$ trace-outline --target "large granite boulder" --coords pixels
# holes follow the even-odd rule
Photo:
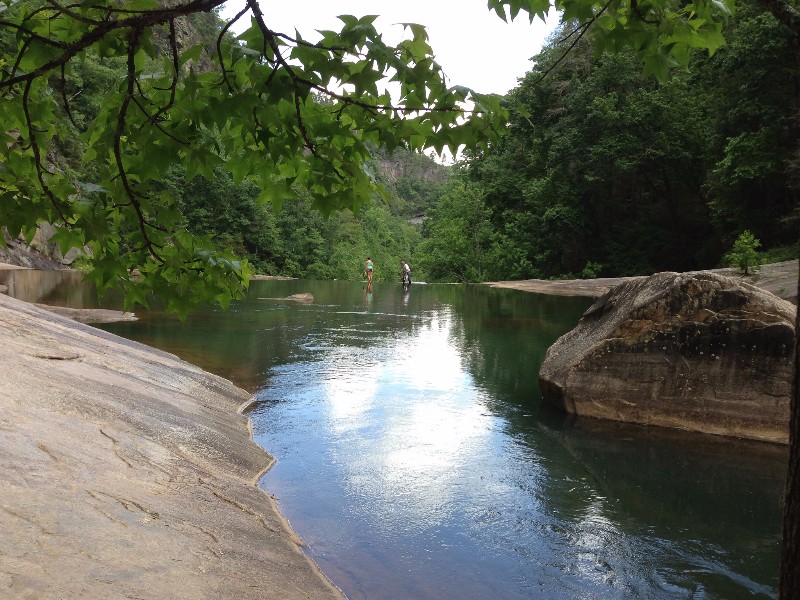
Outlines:
[[[572,414],[664,426],[787,444],[794,344],[794,305],[752,285],[710,272],[662,273],[629,281],[612,289],[587,310],[575,329],[561,337],[548,351],[540,371],[540,385],[545,400]]]

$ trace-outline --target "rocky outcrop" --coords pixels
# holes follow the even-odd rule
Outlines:
[[[71,248],[66,254],[62,254],[61,249],[59,244],[53,241],[56,230],[52,224],[46,223],[40,223],[30,245],[31,248],[36,250],[49,257],[58,263],[68,267],[73,264],[78,257],[84,254],[84,251],[78,248]]]
[[[743,282],[710,272],[683,273],[663,273],[627,281],[608,292],[586,311],[576,328],[559,339],[548,351],[540,371],[540,388],[546,401],[577,415],[664,426],[787,444],[793,355],[795,306],[770,293]]]
[[[528,292],[555,295],[600,297],[614,287],[625,282],[639,279],[643,276],[631,277],[561,280],[545,280],[535,279],[512,281],[484,282],[487,286],[514,289]],[[798,304],[797,292],[798,288],[798,272],[800,265],[797,259],[783,262],[761,265],[757,270],[746,275],[733,268],[716,269],[703,271],[721,274],[754,285],[796,305]]]
[[[252,442],[246,418],[236,411],[252,399],[245,391],[174,356],[71,321],[24,302],[0,295],[0,365],[0,481],[4,482],[0,498],[0,598],[167,598],[171,599],[280,598],[290,600],[343,597],[300,550],[300,543],[278,511],[274,500],[255,486],[260,474],[274,461]]]
[[[33,241],[31,245],[27,245],[22,239],[11,239],[3,229],[5,245],[0,244],[0,262],[16,266],[45,270],[54,270],[67,269],[68,267],[63,261],[59,252],[57,259],[47,252],[49,246],[42,241],[41,233],[37,232],[37,240]],[[69,255],[74,258],[74,253],[70,252]]]

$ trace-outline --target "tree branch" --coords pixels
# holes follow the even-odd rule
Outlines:
[[[66,92],[66,80],[65,65],[61,65],[61,72],[60,77],[62,97],[64,108],[68,118],[73,125],[77,130],[78,126],[76,123],[72,114],[68,98]]]
[[[72,7],[78,7],[81,5],[73,5],[66,7],[60,5],[54,0],[48,0],[48,4],[69,17],[74,20],[82,23],[96,26],[102,23],[102,21],[92,20],[71,10]]]
[[[173,106],[176,95],[180,68],[179,63],[179,52],[177,46],[177,40],[174,19],[169,21],[170,34],[169,39],[173,70],[172,79],[170,87],[170,96],[167,104],[161,107],[152,117],[153,122],[166,112]]]
[[[589,29],[591,25],[595,23],[598,18],[606,11],[615,0],[608,0],[594,16],[590,20],[583,23],[565,38],[565,40],[574,35],[575,31],[581,30],[578,36],[555,62],[535,81],[533,85],[537,85],[551,72],[559,65],[580,41]]]
[[[34,156],[34,160],[38,179],[43,191],[63,222],[67,222],[61,203],[56,197],[45,181],[44,174],[45,170],[43,166],[41,152],[36,137],[36,133],[31,116],[28,103],[33,82],[28,82],[24,89],[22,97],[23,108],[28,132],[28,140]]]
[[[194,0],[186,4],[182,4],[167,8],[138,12],[132,17],[105,21],[73,43],[67,45],[63,53],[38,68],[23,75],[13,76],[0,82],[0,89],[7,88],[36,79],[68,62],[75,56],[114,31],[124,29],[139,30],[168,22],[178,17],[198,12],[207,12],[224,3],[226,0]],[[114,9],[107,9],[113,12],[124,12]],[[31,36],[37,35],[30,32]]]
[[[222,54],[222,40],[229,30],[250,8],[248,5],[238,13],[229,22],[225,24],[217,38],[216,45],[218,58],[224,82],[227,86],[229,91],[233,93],[233,88],[227,77],[227,69],[224,62],[224,58]]]
[[[128,38],[127,89],[120,110],[114,135],[113,150],[118,172],[125,192],[137,216],[137,223],[143,238],[143,243],[148,251],[156,260],[163,262],[148,234],[146,220],[139,200],[136,196],[129,182],[122,158],[121,140],[125,130],[127,113],[130,102],[134,99],[135,85],[135,54],[138,41],[142,31],[142,27],[133,27]]]

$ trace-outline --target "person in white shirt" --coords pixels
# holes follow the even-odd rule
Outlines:
[[[405,261],[401,260],[403,281],[404,283],[411,284],[411,271],[409,265]]]

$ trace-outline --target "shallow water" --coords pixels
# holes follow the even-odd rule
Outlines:
[[[307,544],[306,551],[350,598],[548,598],[766,598],[775,596],[779,558],[780,500],[786,455],[783,448],[700,435],[570,418],[540,402],[537,371],[548,345],[575,324],[590,300],[543,296],[477,286],[415,285],[407,295],[396,285],[376,283],[370,295],[357,282],[254,282],[247,299],[226,312],[214,311],[193,316],[185,323],[151,312],[135,323],[111,324],[103,328],[177,354],[252,391],[259,402],[251,413],[256,440],[279,459],[260,485],[278,497],[281,509]],[[315,294],[313,305],[279,299],[301,291]]]

